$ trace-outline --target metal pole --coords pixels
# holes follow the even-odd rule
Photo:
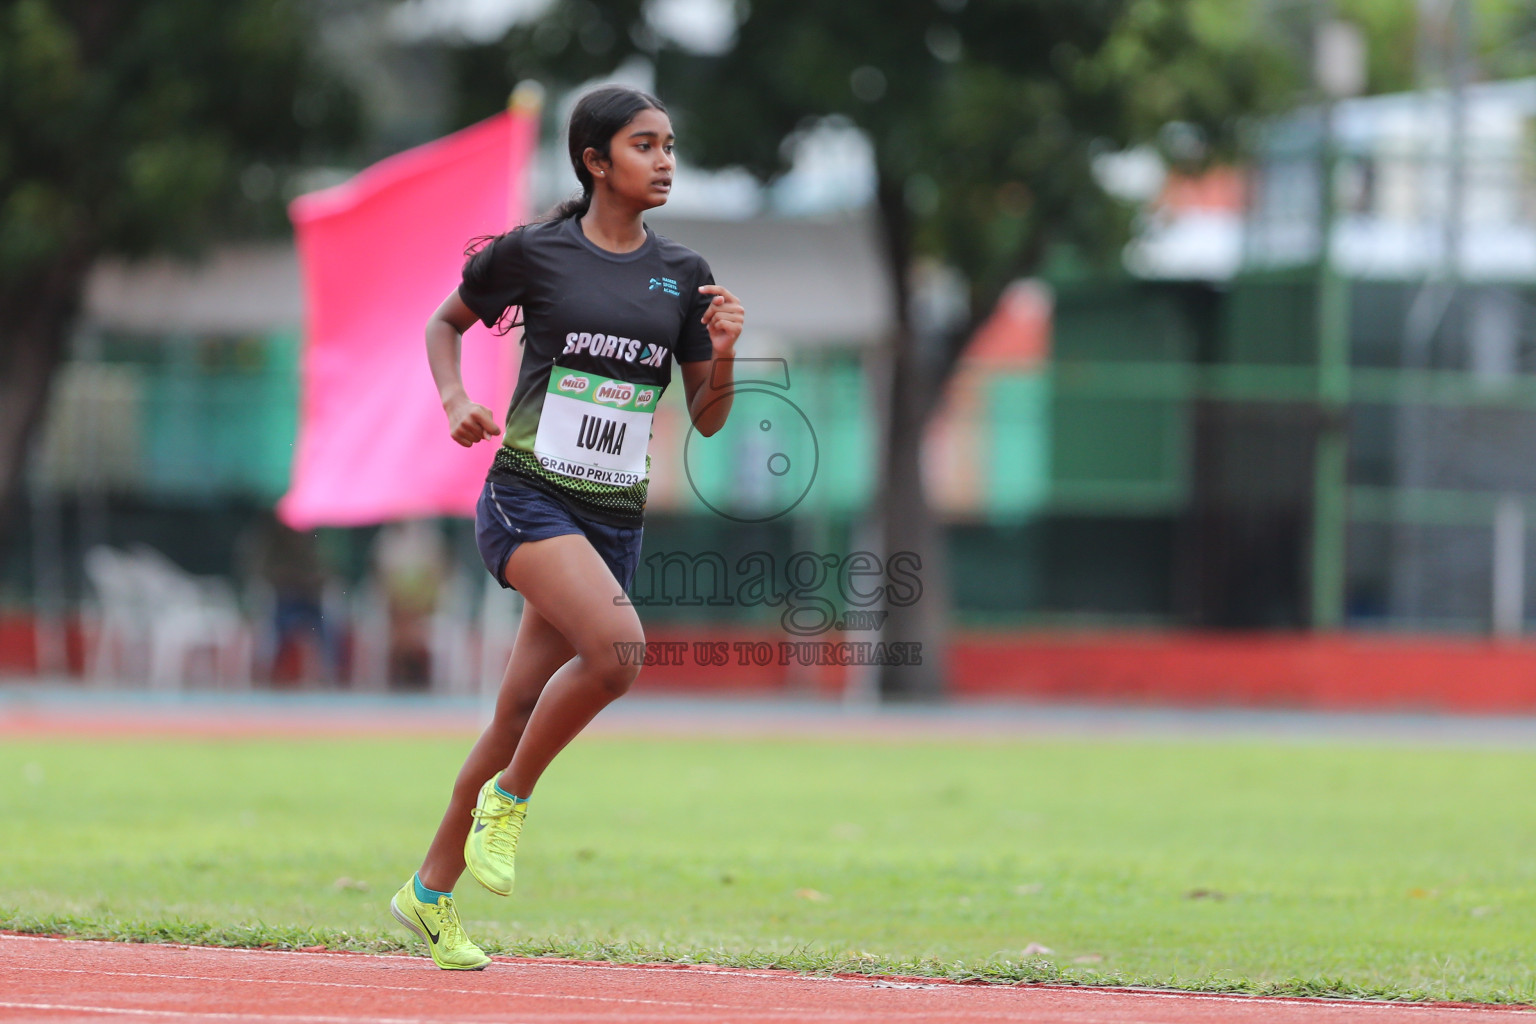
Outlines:
[[[1438,253],[1428,248],[1430,263],[1408,310],[1403,337],[1402,367],[1410,371],[1430,370],[1436,335],[1454,330],[1453,308],[1458,298],[1466,190],[1467,85],[1474,70],[1471,51],[1471,7],[1463,0],[1419,0],[1418,89],[1424,102],[1423,119],[1427,126],[1439,111],[1444,119],[1443,131],[1426,133],[1419,180],[1430,183],[1437,169],[1443,184]],[[1430,471],[1435,418],[1421,383],[1406,386],[1398,396],[1397,487],[1399,508],[1409,505],[1406,495],[1434,486]],[[1392,614],[1417,625],[1432,611],[1429,553],[1431,549],[1427,528],[1400,518],[1393,528],[1392,579]]]
[[[58,479],[48,479],[41,466],[43,452],[35,450],[32,459],[32,470],[28,478],[27,489],[32,515],[33,597],[33,620],[37,675],[44,679],[55,679],[69,674],[65,623],[67,614],[64,579],[61,501],[58,497]]]
[[[1316,320],[1317,397],[1318,422],[1314,458],[1311,563],[1311,625],[1314,630],[1332,630],[1341,627],[1344,616],[1348,430],[1347,426],[1350,341],[1350,285],[1334,261],[1332,244],[1337,213],[1336,179],[1339,159],[1336,131],[1336,105],[1333,97],[1325,95],[1321,109],[1319,223]]]
[[[1315,451],[1311,604],[1313,629],[1334,630],[1343,624],[1346,565],[1347,499],[1349,294],[1347,280],[1331,265],[1320,272],[1318,307],[1318,402],[1320,423]]]
[[[1318,432],[1315,451],[1312,550],[1311,616],[1313,629],[1332,630],[1343,623],[1347,518],[1347,483],[1350,285],[1334,264],[1328,245],[1333,217],[1331,213],[1324,218],[1325,232],[1321,265],[1319,269],[1317,321],[1318,341]],[[1330,189],[1335,160],[1331,156],[1325,159],[1325,188]],[[1331,150],[1332,140],[1323,143]]]
[[[1505,637],[1517,636],[1522,632],[1525,600],[1525,540],[1526,526],[1524,501],[1517,496],[1507,495],[1499,499],[1494,513],[1492,556],[1492,623],[1494,635]]]

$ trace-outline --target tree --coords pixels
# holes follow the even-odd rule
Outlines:
[[[295,0],[15,0],[0,7],[0,528],[19,488],[27,450],[60,363],[90,265],[103,254],[139,255],[159,251],[187,251],[217,234],[285,228],[276,181],[285,166],[348,140],[355,120],[353,100],[316,60],[309,17]]]
[[[1359,25],[1369,42],[1366,92],[1373,94],[1444,85],[1431,73],[1426,81],[1426,50],[1447,45],[1447,30],[1457,19],[1456,5],[1463,4],[1471,32],[1469,57],[1492,78],[1511,78],[1536,74],[1536,14],[1525,0],[1335,0],[1336,15]]]
[[[785,170],[786,141],[821,119],[836,115],[861,128],[874,146],[875,194],[897,327],[890,342],[876,513],[885,552],[911,551],[921,558],[924,598],[908,607],[890,607],[885,637],[922,643],[923,665],[883,669],[880,691],[888,697],[931,697],[941,692],[947,603],[937,523],[923,495],[918,456],[924,429],[964,346],[1010,282],[1037,269],[1052,245],[1067,244],[1100,256],[1116,253],[1132,213],[1104,192],[1092,173],[1096,155],[1150,141],[1169,123],[1184,122],[1210,146],[1230,141],[1235,117],[1260,105],[1289,74],[1277,53],[1260,44],[1245,8],[1225,0],[968,0],[756,0],[738,5],[735,36],[720,53],[692,53],[662,38],[639,0],[557,0],[538,21],[514,27],[499,47],[469,53],[465,82],[494,82],[533,75],[569,81],[604,73],[636,53],[654,61],[659,91],[674,115],[685,154],[705,166],[743,166],[766,180]],[[969,316],[930,336],[922,336],[911,314],[910,270],[920,254],[957,268],[969,285]],[[491,107],[488,93],[475,101],[481,110]]]

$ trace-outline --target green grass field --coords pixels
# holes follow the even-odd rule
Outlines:
[[[1536,1002],[1536,753],[1287,742],[1095,741],[848,742],[582,738],[557,761],[534,797],[511,900],[490,896],[466,876],[457,893],[468,932],[492,951],[984,977],[1120,983],[1258,992]],[[469,739],[461,741],[327,740],[201,742],[156,740],[4,741],[0,762],[0,928],[156,940],[422,950],[388,918],[387,898],[417,865]]]

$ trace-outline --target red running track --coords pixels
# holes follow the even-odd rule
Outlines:
[[[426,958],[317,952],[286,952],[90,942],[0,934],[0,1020],[53,1024],[112,1020],[369,1024],[636,1022],[743,1024],[796,1021],[861,1022],[1019,1022],[1075,1024],[1300,1024],[1517,1024],[1536,1020],[1533,1008],[1307,1000],[1067,987],[926,983],[918,979],[826,978],[779,971],[663,966],[631,966],[564,961],[499,958],[484,972],[440,972]]]

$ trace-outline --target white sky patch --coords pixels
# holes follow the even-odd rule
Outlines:
[[[392,33],[403,42],[417,42],[429,39],[459,38],[476,43],[489,43],[500,39],[512,25],[538,17],[550,6],[552,0],[406,0],[388,14],[388,24]]]
[[[792,169],[772,186],[772,202],[775,210],[782,215],[811,215],[861,207],[874,198],[875,170],[873,148],[867,136],[852,124],[829,119],[799,137],[795,144]]]
[[[1117,198],[1136,203],[1151,202],[1160,192],[1167,177],[1167,169],[1161,157],[1150,147],[1144,146],[1127,150],[1101,154],[1092,160],[1092,173],[1102,188]]]
[[[734,43],[738,21],[733,0],[650,0],[645,6],[645,15],[652,29],[667,40],[684,49],[701,54],[717,55],[727,52]]]
[[[724,219],[744,219],[760,213],[763,203],[763,191],[749,172],[739,168],[710,171],[680,163],[675,173],[673,191],[664,210],[677,215]]]

